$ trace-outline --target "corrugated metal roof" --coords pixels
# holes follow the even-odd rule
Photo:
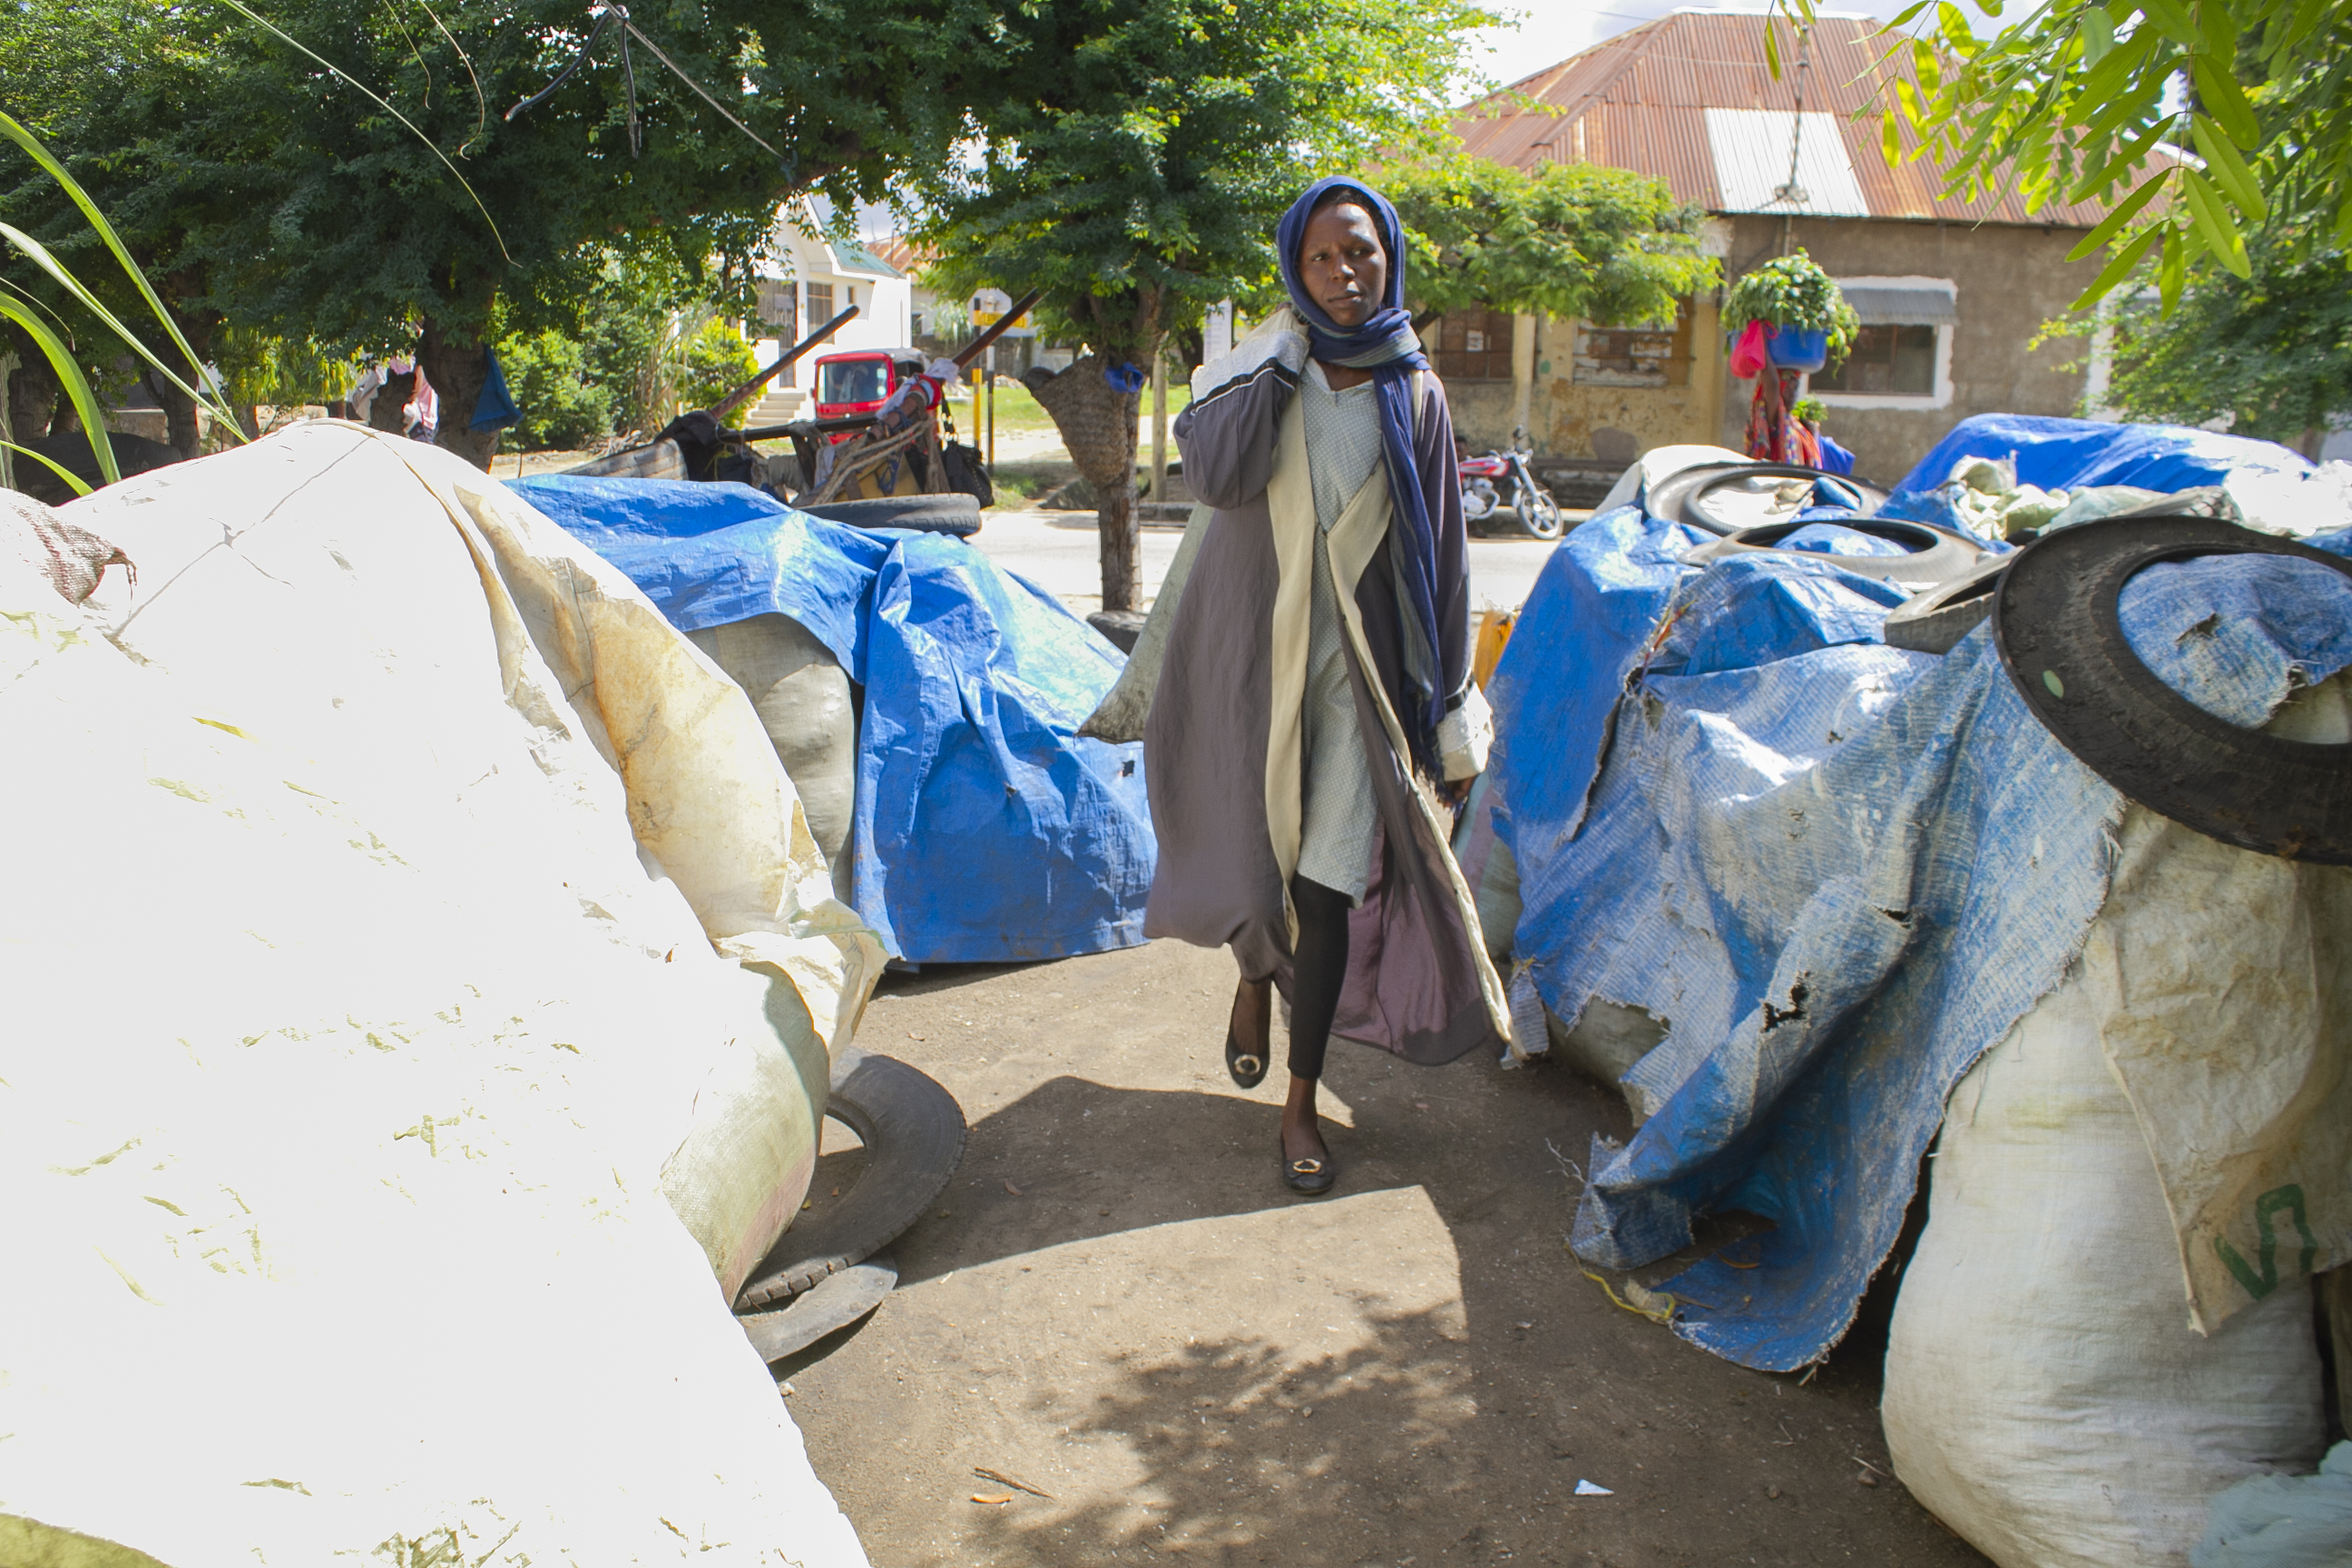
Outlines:
[[[1704,111],[1723,212],[1832,216],[1872,216],[1834,115],[1822,112],[1711,108]]]
[[[1787,210],[1782,206],[1745,205],[1746,177],[1733,175],[1726,191],[1726,147],[1709,140],[1709,110],[1774,111],[1780,126],[1777,167],[1764,194],[1787,182],[1789,115],[1797,110],[1799,48],[1787,23],[1757,12],[1676,11],[1532,75],[1465,110],[1454,128],[1469,152],[1503,163],[1530,167],[1543,162],[1590,163],[1633,169],[1664,180],[1678,198],[1717,212]],[[1875,106],[1897,77],[1915,79],[1908,47],[1891,47],[1872,17],[1822,16],[1812,31],[1803,79],[1807,141],[1813,141],[1815,116],[1840,139],[1863,216],[2089,227],[2105,215],[2098,203],[2049,204],[2034,214],[2013,194],[1967,201],[1940,199],[1941,174],[1926,162],[1886,166],[1875,117],[1855,122],[1854,112]],[[1743,133],[1729,136],[1734,167],[1773,162]],[[1765,58],[1766,26],[1777,26],[1781,75],[1775,80]],[[1510,101],[1522,93],[1538,108]],[[1805,167],[1798,182],[1811,191]]]
[[[874,254],[898,272],[911,278],[930,261],[937,258],[936,252],[927,246],[919,245],[901,236],[894,235],[874,242],[871,247]]]
[[[860,273],[894,278],[901,276],[898,269],[866,247],[860,240],[836,238],[827,242],[839,271]]]

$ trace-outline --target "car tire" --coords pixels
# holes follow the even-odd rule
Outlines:
[[[942,1085],[907,1063],[850,1047],[836,1058],[827,1113],[856,1131],[868,1152],[866,1167],[845,1197],[807,1226],[788,1229],[737,1296],[738,1314],[777,1306],[816,1287],[829,1276],[864,1261],[893,1242],[918,1221],[950,1180],[962,1154],[968,1131],[961,1108]]]
[[[811,516],[866,530],[899,529],[965,537],[978,531],[982,524],[978,499],[962,491],[944,493],[846,500],[801,509]]]
[[[2074,757],[2127,799],[2215,839],[2253,852],[2324,864],[2352,866],[2352,742],[2315,743],[2242,727],[2203,710],[2164,682],[2135,652],[2120,623],[2119,595],[2133,574],[2158,563],[2221,554],[2268,553],[2308,561],[2352,577],[2352,561],[2210,517],[2141,515],[2086,521],[2044,535],[2012,557],[1997,591],[1992,617],[1998,654],[2023,703]]]
[[[895,1260],[887,1251],[833,1273],[808,1290],[789,1300],[782,1308],[741,1314],[737,1321],[764,1362],[772,1364],[787,1359],[872,1313],[895,1288],[898,1277]]]
[[[1645,509],[1655,517],[1687,524],[1722,538],[1737,530],[1716,517],[1704,501],[1705,491],[1748,477],[1828,478],[1854,489],[1873,513],[1885,504],[1888,493],[1881,487],[1851,476],[1832,475],[1792,465],[1751,462],[1703,464],[1682,469],[1663,480],[1644,497]]]
[[[1987,552],[1962,534],[1925,523],[1857,516],[1841,521],[1836,525],[1905,546],[1906,554],[1860,556],[1780,548],[1779,541],[1808,524],[1790,521],[1746,529],[1699,545],[1684,557],[1686,563],[1700,566],[1742,553],[1767,553],[1826,562],[1855,575],[1914,584],[1946,585],[1975,571],[1987,557]]]

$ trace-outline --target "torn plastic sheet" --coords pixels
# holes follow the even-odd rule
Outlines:
[[[1734,1361],[1776,1370],[1807,1364],[1833,1346],[1896,1236],[1947,1090],[2059,978],[2105,899],[2121,799],[2030,718],[1982,628],[1942,658],[1884,647],[1877,631],[1893,593],[1816,557],[1758,556],[1722,561],[1703,575],[1676,564],[1685,531],[1625,509],[1580,529],[1549,563],[1495,679],[1499,736],[1497,832],[1516,855],[1525,902],[1516,946],[1542,1000],[1571,1028],[1597,997],[1668,1020],[1667,1035],[1624,1079],[1649,1119],[1622,1148],[1599,1144],[1572,1243],[1585,1259],[1621,1268],[1650,1264],[1688,1244],[1695,1213],[1736,1207],[1776,1222],[1752,1270],[1705,1261],[1664,1285],[1685,1304],[1675,1331]],[[2123,597],[2123,624],[2158,674],[2210,710],[2257,722],[2294,683],[2323,679],[2352,656],[2352,608],[2253,558],[2173,563],[2136,578]],[[2220,614],[2231,637],[2181,640],[2166,634]]]

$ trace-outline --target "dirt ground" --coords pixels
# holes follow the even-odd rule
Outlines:
[[[1281,1188],[1275,1154],[1281,1070],[1246,1095],[1225,1078],[1219,1047],[1234,972],[1223,952],[1163,943],[1037,966],[938,969],[887,980],[866,1015],[858,1043],[920,1065],[957,1094],[972,1129],[962,1168],[939,1207],[896,1247],[902,1285],[871,1320],[777,1369],[815,1463],[881,1568],[1139,1563],[1425,1565],[1518,1562],[1635,1568],[1858,1563],[1937,1568],[1984,1563],[1893,1482],[1875,1411],[1885,1302],[1875,1291],[1862,1325],[1812,1380],[1749,1372],[1712,1357],[1612,1301],[1563,1247],[1590,1137],[1629,1130],[1622,1101],[1560,1066],[1507,1071],[1481,1055],[1433,1070],[1335,1045],[1326,1079],[1327,1135],[1340,1172],[1334,1194],[1300,1200]],[[864,1157],[846,1138],[820,1163],[815,1202],[844,1185]],[[974,1474],[978,1467],[1018,1479],[1046,1498]]]

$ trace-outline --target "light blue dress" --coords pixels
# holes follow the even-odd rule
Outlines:
[[[1297,384],[1318,527],[1312,565],[1307,680],[1302,716],[1304,763],[1301,851],[1297,874],[1361,901],[1366,890],[1377,809],[1359,719],[1342,648],[1345,635],[1328,548],[1328,534],[1381,457],[1381,435],[1375,384],[1369,382],[1334,392],[1319,363],[1309,360]]]

